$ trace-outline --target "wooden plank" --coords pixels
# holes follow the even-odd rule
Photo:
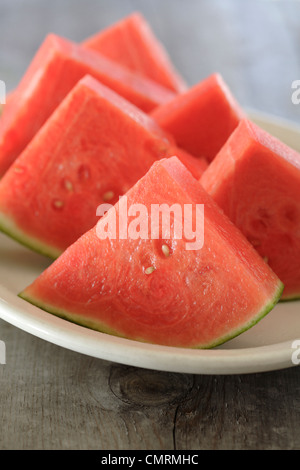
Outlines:
[[[299,424],[300,417],[299,382],[299,369],[288,369],[290,370],[272,372],[260,374],[251,374],[232,376],[202,376],[196,377],[193,392],[177,410],[175,440],[177,449],[231,450],[254,450],[298,449],[300,445]],[[197,433],[190,431],[197,429]]]
[[[197,376],[159,372],[114,364],[74,353],[34,337],[0,321],[1,336],[7,345],[7,364],[0,366],[0,420],[2,424],[0,432],[0,449],[118,449],[171,450],[244,449],[297,449],[300,445],[300,385],[299,368],[261,374],[230,376]]]

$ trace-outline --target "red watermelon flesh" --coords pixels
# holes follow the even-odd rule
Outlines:
[[[152,80],[177,93],[183,92],[187,90],[187,86],[182,78],[172,64],[167,52],[155,36],[150,26],[144,17],[140,12],[135,12],[103,30],[81,43],[84,48],[92,50],[122,65],[147,79]],[[7,97],[7,104],[12,96],[12,91]]]
[[[41,46],[16,91],[14,91],[12,97],[1,118],[0,141],[0,178],[4,174],[14,160],[18,156],[66,95],[81,78],[88,73],[146,112],[150,111],[158,105],[169,100],[174,96],[172,92],[151,81],[138,76],[127,69],[92,51],[87,50],[82,47],[55,35],[49,35]]]
[[[142,14],[138,12],[135,12],[89,38],[83,43],[84,47],[90,48],[123,65],[134,71],[142,76],[149,78],[178,93],[185,91],[187,87],[183,80],[175,69],[165,49],[161,43],[156,37],[150,26]]]
[[[172,101],[158,107],[151,113],[152,117],[156,120],[161,127],[173,135],[176,141],[178,146],[184,149],[196,157],[201,157],[211,162],[241,120],[245,115],[228,88],[223,79],[219,74],[213,74],[183,93],[174,97]]]
[[[150,225],[152,204],[178,204],[182,209],[184,204],[204,204],[205,223],[204,244],[202,249],[192,251],[186,249],[186,240],[172,236],[173,230],[167,237],[161,226],[161,239],[122,237],[119,226],[116,231],[116,239],[97,237],[112,223],[115,213],[118,220],[123,197],[95,226],[70,247],[19,296],[51,313],[87,327],[135,340],[178,347],[205,348],[216,346],[249,328],[270,311],[277,302],[283,286],[276,276],[249,243],[223,213],[199,183],[176,157],[156,161],[149,171],[126,195],[128,209],[134,204],[143,204],[147,211],[142,220]],[[135,217],[129,217],[125,227],[130,233],[130,225],[135,222]],[[177,214],[172,220],[173,225],[182,218]]]
[[[174,152],[174,144],[149,116],[90,76],[80,80],[10,168],[0,182],[0,229],[24,244],[51,257],[56,257],[84,233],[95,225],[98,219],[96,212],[98,205],[104,202],[115,203],[138,179],[144,175],[156,160]]]
[[[169,157],[172,154],[178,158],[186,167],[192,174],[196,179],[200,179],[208,167],[208,161],[203,158],[197,158],[192,155],[188,152],[181,148],[174,145],[174,149],[169,152],[170,153]]]
[[[282,281],[286,285],[281,299],[296,298],[300,297],[300,154],[290,148],[248,120],[243,120],[201,178],[201,182],[205,188],[229,217],[245,235]]]

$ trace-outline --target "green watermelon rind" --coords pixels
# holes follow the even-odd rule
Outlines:
[[[114,330],[103,323],[90,320],[83,316],[78,314],[74,314],[61,310],[55,308],[45,304],[41,301],[33,298],[24,291],[19,294],[19,297],[46,312],[54,315],[77,325],[103,333],[126,339],[131,339]],[[283,283],[279,281],[279,286],[271,301],[254,317],[240,328],[234,331],[232,331],[227,335],[206,346],[193,346],[189,349],[210,349],[215,348],[233,339],[250,329],[262,320],[278,303],[281,297],[284,287]],[[147,343],[151,342],[136,338],[131,340]]]
[[[62,250],[57,249],[48,245],[33,237],[26,234],[20,229],[17,226],[13,221],[0,212],[0,231],[27,248],[37,253],[54,260],[58,258],[62,254]]]
[[[208,347],[207,349],[218,347],[226,342],[235,338],[245,332],[249,330],[257,324],[272,311],[279,302],[281,298],[284,289],[284,285],[280,280],[279,286],[273,298],[256,316],[252,318],[250,322],[247,323],[242,327],[234,332],[232,332],[228,335],[222,338],[218,341]]]
[[[103,323],[94,321],[87,318],[81,315],[77,314],[71,314],[62,310],[57,310],[50,306],[48,306],[41,301],[36,300],[28,295],[24,291],[17,295],[22,299],[28,302],[34,306],[39,308],[47,313],[51,314],[65,320],[82,327],[86,328],[106,334],[122,338],[127,339],[126,336],[122,335],[117,331],[109,327]]]

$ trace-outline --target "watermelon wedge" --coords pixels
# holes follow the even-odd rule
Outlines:
[[[175,145],[168,153],[167,157],[168,156],[176,155],[179,160],[183,163],[196,179],[200,179],[208,167],[208,161],[203,158],[197,158],[192,155],[183,149]],[[169,134],[169,140],[171,137]]]
[[[172,101],[156,108],[151,114],[161,127],[174,136],[178,146],[184,149],[196,157],[201,157],[211,162],[243,117],[245,117],[244,113],[236,101],[220,74],[213,74],[185,92],[175,96]]]
[[[243,233],[282,281],[286,285],[281,299],[300,298],[300,154],[290,148],[248,120],[243,120],[201,178],[201,183],[227,215]]]
[[[131,70],[144,78],[149,79],[176,93],[180,93],[187,90],[187,86],[183,79],[175,69],[165,48],[156,37],[153,31],[143,15],[139,12],[134,12],[116,23],[99,32],[81,43],[84,48],[95,51],[117,63]],[[12,96],[12,91],[7,97],[7,104]],[[0,116],[3,107],[0,104]]]
[[[62,102],[19,157],[10,168],[0,182],[0,229],[22,243],[39,252],[55,258],[84,233],[97,223],[96,209],[101,202],[113,203],[146,173],[155,161],[171,154],[175,151],[174,144],[151,118],[119,95],[90,76],[85,76],[78,83]]]
[[[187,89],[186,84],[173,65],[169,56],[162,44],[156,37],[153,31],[143,15],[139,12],[135,12],[89,38],[83,42],[83,46],[92,49],[117,62],[127,67],[140,75],[151,79],[165,87],[177,93],[181,93]]]
[[[148,173],[127,192],[128,220],[124,219],[124,197],[119,201],[98,223],[71,246],[19,296],[25,300],[51,313],[89,328],[135,340],[170,346],[196,348],[210,348],[220,344],[251,327],[269,312],[277,302],[282,292],[282,283],[249,243],[223,213],[199,183],[175,156],[155,162]],[[171,228],[170,233],[160,224],[160,236],[156,238],[131,236],[131,226],[136,223],[136,217],[130,212],[134,204],[144,205],[143,217],[138,220],[140,224],[147,224],[149,234],[153,219],[152,211],[155,204],[183,208],[186,203],[195,208],[197,204],[204,204],[204,244],[202,248],[194,250],[187,249],[187,238],[173,237],[175,224],[182,220],[182,215],[174,210],[174,217],[170,212]],[[112,222],[120,219],[120,213],[122,218],[114,234],[110,229]],[[189,222],[197,223],[196,211],[192,211],[195,218]]]
[[[13,93],[12,97],[1,118],[0,139],[0,177],[2,177],[14,160],[18,156],[66,95],[81,78],[88,73],[147,113],[157,106],[171,99],[175,94],[149,79],[138,76],[129,70],[97,53],[86,49],[51,33],[46,39],[40,48],[18,87]]]

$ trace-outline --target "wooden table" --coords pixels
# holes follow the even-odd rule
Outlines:
[[[72,352],[26,333],[0,320],[0,339],[5,341],[7,354],[6,365],[0,365],[0,449],[62,449],[161,450],[244,449],[300,449],[300,369],[296,368],[273,372],[230,376],[194,375],[159,372],[111,363]],[[98,30],[137,9],[144,13],[157,35],[165,45],[178,69],[191,85],[215,71],[222,74],[241,105],[299,122],[300,107],[291,103],[291,82],[300,78],[300,1],[181,0],[97,0],[28,0],[24,2],[16,0],[2,0],[0,4],[0,77],[11,89],[17,84],[34,53],[46,34],[51,31],[77,41],[81,40]]]

